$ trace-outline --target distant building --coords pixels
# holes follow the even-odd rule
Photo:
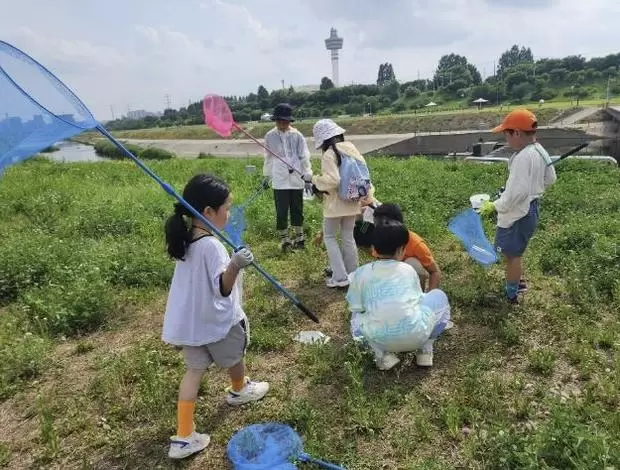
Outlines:
[[[138,119],[142,119],[149,116],[157,116],[157,114],[152,112],[150,112],[143,110],[134,110],[132,111],[128,111],[127,115],[127,119],[137,120]]]
[[[301,85],[299,86],[294,86],[294,90],[297,92],[303,92],[312,93],[320,90],[320,85]]]

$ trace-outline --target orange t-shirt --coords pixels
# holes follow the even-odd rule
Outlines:
[[[422,266],[426,268],[431,265],[434,261],[432,253],[422,238],[414,232],[409,231],[409,240],[405,248],[404,255],[404,259],[411,258],[415,258],[419,260]],[[378,257],[373,247],[372,252],[372,257]]]

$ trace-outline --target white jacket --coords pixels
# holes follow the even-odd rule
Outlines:
[[[509,176],[505,186],[505,190],[499,199],[494,203],[498,214],[497,225],[503,228],[509,228],[515,222],[525,216],[528,212],[531,201],[540,198],[548,187],[552,185],[557,179],[554,167],[548,166],[551,160],[545,149],[538,143],[534,143],[527,146],[520,151],[512,155],[509,161]]]
[[[304,136],[296,129],[291,127],[283,133],[276,128],[269,130],[265,136],[265,145],[280,157],[289,163],[289,165],[303,173],[312,173],[310,159],[310,153]],[[265,149],[264,156],[263,176],[271,178],[273,189],[277,190],[290,189],[304,189],[305,184],[299,173],[295,172],[291,173],[289,167],[279,159],[274,156]]]

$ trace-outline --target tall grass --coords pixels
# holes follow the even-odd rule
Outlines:
[[[446,227],[450,218],[467,206],[470,194],[494,191],[506,181],[505,166],[381,158],[369,161],[379,200],[400,203],[408,226],[427,240],[446,276],[443,286],[451,300],[456,328],[438,341],[434,369],[418,370],[407,354],[394,372],[377,372],[368,353],[349,341],[347,314],[342,294],[326,291],[321,274],[326,261],[323,249],[309,246],[305,254],[279,255],[271,195],[268,190],[247,211],[249,226],[247,241],[260,263],[291,289],[323,320],[314,326],[250,269],[246,274],[245,308],[252,322],[252,342],[248,354],[249,374],[272,381],[272,393],[258,405],[233,412],[220,407],[226,376],[212,371],[203,383],[197,409],[197,426],[213,434],[213,445],[189,466],[226,469],[225,443],[239,426],[272,419],[291,423],[304,437],[306,450],[354,469],[387,468],[612,468],[620,466],[620,275],[619,169],[575,160],[558,164],[559,180],[543,198],[540,227],[524,260],[530,288],[523,306],[513,310],[488,296],[501,290],[502,266],[485,270],[472,263]],[[34,464],[70,468],[166,468],[165,444],[174,427],[174,397],[183,368],[181,355],[159,341],[159,323],[174,264],[165,255],[162,227],[174,204],[158,185],[127,161],[62,164],[37,160],[7,170],[0,183],[0,409],[16,427],[25,416],[36,415],[37,439],[0,437],[0,467],[34,459]],[[149,166],[179,190],[196,171],[214,172],[230,183],[236,203],[244,200],[260,183],[260,177],[244,172],[246,161],[215,159],[154,161]],[[326,346],[301,347],[291,340],[299,330],[316,328],[333,337]],[[317,203],[305,203],[308,236],[321,227],[321,210]]]

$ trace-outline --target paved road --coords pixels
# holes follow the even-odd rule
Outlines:
[[[188,140],[130,139],[122,139],[123,141],[145,147],[153,146],[169,150],[181,157],[195,158],[200,152],[220,156],[241,157],[262,155],[263,149],[254,142],[248,139],[240,139]],[[416,134],[391,134],[387,135],[351,135],[346,138],[353,142],[361,153],[366,153],[414,136]],[[321,153],[315,149],[313,138],[307,138],[308,146],[313,156]],[[263,139],[258,140],[264,144]]]
[[[166,149],[171,151],[180,157],[196,158],[200,152],[217,156],[240,157],[262,155],[263,149],[254,142],[248,139],[230,139],[196,140],[182,139],[178,140],[162,139],[121,139],[121,140],[144,147],[152,146]],[[401,134],[366,135],[348,135],[346,139],[353,142],[361,153],[368,153],[414,137],[435,136],[450,136],[486,132],[490,130],[474,129],[470,130],[435,132],[425,132]],[[313,138],[307,138],[308,145],[312,155],[316,156],[321,154],[315,149]],[[541,126],[540,129],[552,128],[556,126]]]
[[[593,106],[592,108],[586,108],[576,112],[559,120],[553,122],[552,125],[566,126],[570,126],[574,125],[580,121],[587,118],[601,109]]]

